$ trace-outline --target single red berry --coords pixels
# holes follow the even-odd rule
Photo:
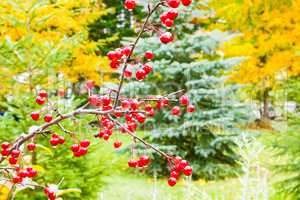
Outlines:
[[[114,51],[110,51],[107,53],[107,57],[111,60],[115,60],[116,59],[115,54],[115,52]]]
[[[167,0],[167,5],[168,3],[169,7],[174,8],[178,8],[180,4],[180,0]]]
[[[153,68],[148,64],[144,64],[142,68],[146,73],[146,75],[153,71]]]
[[[14,175],[12,179],[12,181],[14,184],[21,183],[23,179],[21,179],[23,178],[17,175]]]
[[[50,114],[46,114],[44,117],[44,121],[49,123],[50,122],[52,121],[52,115]]]
[[[184,175],[186,176],[190,176],[191,175],[193,170],[192,167],[188,166],[186,166],[183,170]]]
[[[130,105],[130,101],[129,101],[125,99],[126,100],[122,100],[121,105],[123,109],[125,109],[129,107]]]
[[[75,152],[73,152],[73,156],[76,157],[80,157],[81,155],[81,153],[79,151],[79,150]]]
[[[65,138],[63,136],[59,136],[58,138],[59,140],[59,144],[64,144],[65,142]]]
[[[177,170],[180,171],[182,171],[185,167],[189,165],[188,161],[184,160],[181,160],[178,166],[177,165]]]
[[[149,156],[145,155],[142,155],[139,159],[139,163],[140,161],[143,166],[147,166],[150,162],[150,160]]]
[[[3,142],[1,145],[2,149],[8,149],[10,147],[10,143],[6,142]]]
[[[166,18],[171,20],[175,20],[178,16],[178,12],[177,9],[171,8],[166,12]]]
[[[173,41],[173,37],[171,33],[170,32],[166,32],[160,35],[160,40],[161,42],[166,44],[172,42]]]
[[[31,114],[31,118],[36,121],[39,120],[40,115],[39,112],[32,112]]]
[[[114,142],[114,148],[118,149],[118,148],[122,146],[122,142],[118,140]]]
[[[189,100],[188,96],[184,95],[182,96],[181,96],[179,100],[181,105],[185,105],[185,106],[189,104]]]
[[[164,21],[164,25],[167,27],[172,27],[174,23],[174,21],[170,19],[167,19]]]
[[[133,168],[137,167],[138,163],[136,160],[131,160],[129,161],[128,162],[128,166]]]
[[[34,151],[36,147],[36,144],[32,143],[28,143],[30,144],[27,144],[27,147],[28,151]]]
[[[41,98],[46,98],[48,95],[48,93],[44,90],[40,90],[38,94]]]
[[[174,159],[175,164],[178,165],[179,165],[179,164],[182,160],[183,159],[179,156],[176,156]]]
[[[135,132],[136,128],[137,128],[137,124],[133,121],[128,123],[127,124],[127,129],[132,132]]]
[[[126,68],[124,72],[124,76],[127,78],[131,78],[132,76],[132,71],[130,69]]]
[[[47,188],[43,188],[45,189],[43,190],[46,195],[48,195],[50,190],[50,189],[46,187]]]
[[[36,98],[36,103],[40,105],[43,105],[45,103],[45,99],[39,96]]]
[[[59,88],[58,92],[58,96],[63,97],[65,96],[65,89],[63,88]]]
[[[137,99],[133,99],[130,103],[130,106],[132,110],[137,110],[139,107],[139,103]]]
[[[87,83],[85,85],[87,89],[91,90],[94,86],[94,81],[93,80],[89,80],[85,82]]]
[[[51,138],[50,140],[50,144],[53,146],[57,146],[59,143],[59,138],[54,137],[56,138]]]
[[[112,131],[111,129],[105,129],[104,132],[104,134],[106,134],[110,136],[111,136],[113,132]]]
[[[168,180],[168,185],[172,187],[175,186],[177,182],[176,178],[170,177]]]
[[[131,51],[131,47],[127,46],[123,48],[121,52],[123,52],[121,53],[127,57],[130,55]]]
[[[107,111],[112,110],[112,106],[110,105],[106,106],[103,106],[102,110],[103,108],[103,111]]]
[[[110,67],[113,69],[117,69],[120,65],[120,62],[117,60],[112,60],[110,63]]]
[[[185,6],[189,6],[192,2],[192,0],[181,0],[181,3]]]
[[[27,168],[28,176],[29,178],[33,178],[33,177],[37,176],[37,171],[31,168]]]
[[[144,69],[138,69],[136,72],[136,79],[140,81],[141,80],[143,80],[146,76],[147,73],[146,73]]]
[[[115,117],[118,118],[122,117],[123,115],[123,113],[121,112],[116,111],[114,114]]]
[[[152,60],[154,57],[154,55],[152,51],[146,51],[145,54],[145,58],[149,60]]]
[[[167,16],[167,12],[164,12],[164,13],[160,15],[160,19],[162,23],[164,23],[166,19],[170,18]]]
[[[153,109],[151,104],[146,104],[145,107],[145,111],[149,112],[150,111]]]
[[[111,102],[112,99],[108,96],[103,96],[102,95],[101,100],[104,106],[108,106]]]
[[[21,152],[19,151],[21,150],[15,149],[11,151],[11,156],[15,158],[18,158]]]
[[[74,144],[71,146],[71,150],[74,152],[78,152],[80,148],[80,145],[76,144]]]
[[[126,122],[130,122],[133,121],[133,118],[131,114],[127,113],[126,112],[125,117]]]
[[[138,113],[136,116],[137,121],[140,123],[144,123],[146,119],[146,116],[142,113]]]
[[[105,133],[104,131],[100,131],[97,135],[97,137],[98,137],[102,138]]]
[[[108,141],[110,137],[110,135],[106,134],[104,134],[103,137],[104,140]]]
[[[80,146],[82,147],[86,147],[85,148],[89,146],[90,145],[90,141],[86,139],[84,141],[83,139],[80,143]]]
[[[82,146],[79,150],[79,152],[81,156],[87,154],[88,150],[87,148],[83,147]]]
[[[131,11],[135,8],[136,4],[135,0],[125,0],[125,3],[124,4],[126,9],[130,11]]]
[[[121,49],[116,49],[115,52],[115,60],[120,60],[122,57],[123,56],[122,51]]]
[[[180,116],[180,107],[178,106],[174,106],[171,111],[172,115],[178,116],[179,114]]]
[[[162,98],[161,103],[162,103],[162,107],[167,106],[169,103],[169,99],[167,97],[163,97],[165,98]]]
[[[97,106],[98,102],[98,96],[96,95],[93,95],[89,96],[89,103],[92,105]]]
[[[2,149],[1,151],[1,155],[4,156],[8,156],[10,153],[11,152],[7,149]]]
[[[59,139],[59,135],[55,133],[54,132],[51,136],[51,138],[55,138]]]
[[[48,196],[49,200],[55,200],[56,199],[56,195],[55,192],[50,190],[48,194]]]
[[[147,111],[147,115],[151,117],[152,117],[156,114],[155,113],[154,109],[150,109],[152,110]]]
[[[187,106],[187,112],[191,113],[195,112],[195,106],[190,104],[190,105]]]
[[[171,171],[170,176],[171,177],[176,178],[174,179],[178,179],[179,175],[179,173],[175,171]]]
[[[14,157],[10,157],[9,159],[9,163],[12,165],[13,165],[17,164],[18,160]]]

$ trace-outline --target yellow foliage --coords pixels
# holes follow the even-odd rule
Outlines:
[[[9,38],[14,42],[21,41],[25,38],[31,37],[36,44],[50,44],[58,49],[67,49],[72,51],[72,58],[63,63],[55,63],[55,66],[45,66],[45,68],[52,68],[59,72],[63,73],[70,81],[75,82],[85,79],[93,79],[95,83],[100,85],[104,81],[108,81],[110,78],[109,74],[113,72],[109,70],[109,64],[106,58],[96,55],[97,47],[103,45],[106,41],[93,42],[88,39],[88,30],[87,26],[95,20],[111,11],[110,9],[106,9],[101,1],[87,0],[59,0],[55,1],[45,0],[32,0],[28,1],[20,0],[1,0],[0,9],[0,41]],[[26,63],[30,63],[30,56],[25,58],[27,62],[17,62],[15,67],[9,67],[0,66],[1,70],[0,77],[2,78],[2,72],[6,71],[6,75],[8,75],[7,84],[13,86],[9,80],[15,75],[24,71],[27,66],[19,67],[19,65]],[[40,55],[40,62],[34,64],[41,67],[50,52]],[[77,38],[66,42],[62,38]],[[0,85],[4,89],[6,86]]]
[[[210,3],[216,11],[216,17],[225,20],[226,23],[213,24],[210,28],[220,28],[225,30],[230,29],[234,31],[241,32],[242,36],[227,44],[222,48],[226,56],[247,56],[248,60],[246,61],[232,73],[231,80],[243,84],[258,84],[265,88],[275,86],[277,80],[282,80],[283,76],[295,76],[300,74],[300,57],[296,53],[300,48],[300,0],[243,0],[239,1],[233,0],[214,0]]]

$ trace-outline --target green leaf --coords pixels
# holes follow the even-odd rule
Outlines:
[[[36,147],[42,149],[43,150],[48,154],[52,156],[54,155],[51,149],[40,144],[37,144]]]
[[[61,196],[68,193],[81,193],[81,190],[77,188],[70,188],[68,189],[60,190],[57,192],[57,196]]]

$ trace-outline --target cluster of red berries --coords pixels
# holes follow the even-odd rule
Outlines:
[[[71,147],[71,151],[72,151],[74,156],[76,157],[80,157],[86,155],[88,151],[88,148],[90,144],[90,141],[86,139],[79,142],[81,143],[78,144],[73,144]]]
[[[196,112],[195,111],[195,106],[189,103],[189,99],[188,96],[184,95],[179,99],[179,101],[182,106],[186,106],[186,111],[190,113]],[[172,115],[177,116],[181,114],[181,111],[179,106],[174,106],[171,111]]]
[[[64,144],[65,142],[65,138],[63,136],[53,133],[51,136],[51,137],[49,141],[52,146],[55,147],[60,144]]]
[[[48,96],[48,94],[45,90],[41,90],[40,92],[39,90],[38,97],[36,99],[36,103],[40,105],[44,105],[46,100]],[[32,112],[31,114],[31,118],[36,121],[38,121],[40,118],[40,112]],[[45,122],[51,122],[53,118],[51,114],[45,114],[44,119]]]
[[[12,177],[12,181],[14,184],[21,183],[22,183],[23,179],[27,177],[32,179],[33,178],[37,176],[37,171],[34,169],[30,167],[24,168],[26,169],[21,169],[20,167],[16,167],[16,175],[15,173]]]
[[[141,167],[139,168],[147,167],[150,163],[150,157],[146,155],[141,155],[143,156],[140,156],[138,160],[136,160],[132,159],[128,161],[128,166],[132,168]]]
[[[174,166],[170,173],[170,178],[169,176],[168,182],[169,186],[174,187],[172,186],[176,185],[178,178],[179,180],[180,174],[181,173],[182,173],[186,176],[191,176],[193,170],[191,166],[190,167],[188,161],[182,159],[181,157],[177,156],[173,159],[174,165]]]
[[[8,160],[11,165],[13,165],[17,164],[18,160],[19,157],[21,153],[20,150],[16,149],[15,149],[11,151],[9,150],[10,144],[7,142],[3,142],[1,146],[1,155],[3,156],[7,156],[5,157],[9,156]]]
[[[27,150],[31,152],[35,151],[36,147],[36,144],[34,143],[28,143],[27,146]]]
[[[48,198],[50,200],[55,200],[56,198],[56,192],[52,189],[48,187],[46,187],[45,189],[44,187],[44,192]]]

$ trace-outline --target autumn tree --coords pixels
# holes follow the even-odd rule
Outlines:
[[[241,37],[230,43],[224,48],[225,52],[225,56],[242,55],[248,56],[246,60],[242,65],[232,72],[231,80],[235,82],[247,85],[250,94],[263,103],[262,117],[266,119],[270,117],[268,107],[270,103],[270,92],[276,90],[286,78],[296,76],[300,74],[300,58],[296,52],[300,46],[300,28],[299,24],[300,18],[299,14],[300,10],[299,6],[300,0],[266,0],[245,0],[241,1],[229,0],[213,1],[210,3],[216,10],[214,21],[222,22],[224,23],[216,23],[212,27],[229,28],[233,31],[241,33]]]

